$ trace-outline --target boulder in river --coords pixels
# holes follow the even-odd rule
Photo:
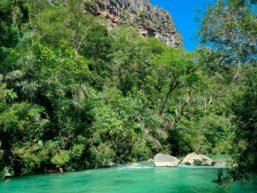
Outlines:
[[[192,153],[188,154],[183,160],[182,163],[187,165],[204,166],[213,166],[216,162],[210,158],[206,156],[201,154]]]
[[[177,158],[167,154],[158,153],[154,158],[154,163],[155,167],[176,167],[178,165],[179,161]]]

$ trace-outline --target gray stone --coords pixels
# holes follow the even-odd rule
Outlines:
[[[177,158],[170,155],[160,153],[158,154],[154,157],[154,163],[155,167],[177,167],[177,166],[179,162],[179,160]]]
[[[203,166],[213,166],[216,162],[208,157],[204,155],[201,154],[192,153],[188,154],[183,160],[182,163],[186,165]]]
[[[95,15],[101,15],[109,19],[111,28],[113,28],[123,24],[127,24],[137,28],[139,32],[142,36],[146,36],[155,37],[170,46],[175,47],[183,47],[183,43],[182,36],[178,33],[176,29],[172,18],[170,14],[166,11],[157,7],[152,5],[149,0],[91,0],[87,0],[85,4],[85,10]]]

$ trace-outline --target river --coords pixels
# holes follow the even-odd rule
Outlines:
[[[236,183],[231,186],[226,188],[219,186],[211,181],[216,177],[217,168],[182,167],[172,168],[155,168],[151,166],[138,166],[134,167],[120,167],[104,169],[87,170],[79,172],[60,174],[40,175],[21,177],[9,179],[1,183],[0,184],[0,193],[257,193],[257,188],[255,185]]]

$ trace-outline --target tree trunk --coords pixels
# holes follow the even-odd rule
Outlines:
[[[172,81],[174,80],[173,78],[170,82],[169,90],[168,91],[166,95],[162,105],[159,113],[161,114],[159,115],[162,115],[164,111],[167,104],[168,100],[170,97],[172,93],[177,87],[179,85],[179,81]]]

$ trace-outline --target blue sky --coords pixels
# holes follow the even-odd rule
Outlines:
[[[191,51],[195,49],[199,44],[197,39],[195,35],[197,31],[199,28],[198,24],[195,20],[195,19],[198,15],[195,10],[197,9],[201,9],[202,8],[209,3],[213,2],[215,0],[150,0],[152,4],[165,9],[169,11],[171,14],[175,23],[177,30],[182,34],[184,41],[184,45],[187,50]]]

